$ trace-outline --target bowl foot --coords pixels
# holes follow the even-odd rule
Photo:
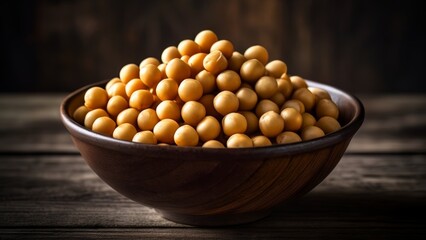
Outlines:
[[[219,215],[192,215],[182,214],[166,211],[155,209],[156,213],[157,212],[164,218],[171,221],[182,224],[197,226],[213,227],[234,225],[243,224],[256,221],[261,219],[267,216],[271,213],[270,209],[260,211],[244,213],[227,214]]]

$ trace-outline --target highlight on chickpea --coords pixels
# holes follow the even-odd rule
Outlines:
[[[286,62],[278,59],[270,59],[266,48],[259,45],[251,46],[243,52],[238,52],[232,42],[226,39],[220,39],[212,30],[203,30],[192,39],[184,39],[175,46],[166,47],[159,58],[151,57],[143,59],[139,65],[132,63],[123,66],[117,76],[113,78],[104,86],[93,87],[87,90],[84,96],[84,105],[77,108],[73,115],[74,120],[86,128],[98,133],[121,140],[147,144],[163,144],[182,146],[196,146],[210,148],[226,148],[257,147],[275,144],[289,144],[318,138],[341,129],[339,121],[339,110],[327,91],[323,89],[310,87],[302,77],[288,75]]]

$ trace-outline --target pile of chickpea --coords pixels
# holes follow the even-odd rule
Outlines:
[[[287,65],[281,60],[269,61],[268,50],[259,45],[249,47],[243,54],[235,50],[231,41],[218,39],[217,35],[211,30],[204,30],[197,34],[194,40],[183,40],[176,46],[166,47],[161,56],[161,60],[151,57],[144,59],[139,65],[127,64],[119,71],[119,76],[109,81],[105,87],[93,87],[87,90],[84,96],[84,105],[79,107],[73,114],[74,120],[95,132],[118,139],[148,144],[165,144],[181,146],[198,146],[214,148],[232,148],[265,146],[273,144],[288,144],[317,138],[342,128],[338,121],[339,111],[328,92],[322,89],[309,87],[304,79],[298,76],[288,76]]]

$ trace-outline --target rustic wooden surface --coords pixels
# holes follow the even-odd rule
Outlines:
[[[59,104],[65,95],[13,95],[1,94],[0,99],[0,239],[138,239],[142,238],[159,239],[256,239],[279,238],[302,239],[421,239],[426,233],[426,221],[421,212],[426,206],[426,95],[364,95],[360,97],[366,108],[366,119],[338,166],[318,187],[301,199],[281,206],[265,219],[249,224],[223,228],[198,228],[174,223],[163,219],[151,209],[131,201],[117,193],[100,180],[85,163],[72,143],[68,134],[59,119]]]

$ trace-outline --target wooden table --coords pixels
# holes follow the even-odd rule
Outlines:
[[[28,95],[4,94],[0,97],[0,239],[18,238],[23,239],[131,239],[149,238],[158,239],[188,239],[192,238],[227,239],[270,238],[327,239],[421,239],[426,233],[426,219],[420,211],[426,208],[426,95],[366,95],[360,97],[366,108],[366,118],[364,124],[351,143],[346,153],[334,171],[316,188],[300,200],[283,205],[267,218],[250,224],[221,228],[200,228],[177,224],[163,219],[151,209],[131,201],[117,193],[99,179],[84,162],[59,119],[59,105],[65,95]]]

